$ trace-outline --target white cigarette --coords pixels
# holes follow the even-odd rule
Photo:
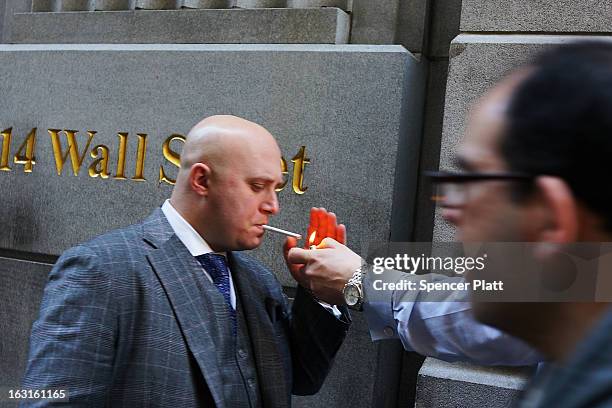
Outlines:
[[[278,233],[296,238],[296,239],[300,239],[302,238],[300,234],[299,234],[281,229],[267,225],[261,225],[264,229],[269,231]]]

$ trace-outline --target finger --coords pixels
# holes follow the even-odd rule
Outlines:
[[[310,285],[310,281],[308,277],[306,276],[305,271],[304,265],[299,266],[296,263],[294,268],[290,268],[291,276],[295,279],[297,283],[304,287],[309,287]]]
[[[316,237],[314,244],[315,245],[317,245],[325,238],[327,221],[327,211],[323,208],[319,208],[319,210],[317,214],[318,221],[318,225]]]
[[[327,215],[327,219],[326,234],[323,236],[326,237],[335,238],[336,229],[337,225],[337,218],[335,214],[336,213],[330,212]]]
[[[328,237],[324,239],[323,239],[321,243],[317,247],[317,249],[326,249],[324,248],[332,249],[338,247],[338,243],[335,239]]]
[[[301,282],[303,278],[303,273],[302,275],[301,271],[304,266],[303,264],[293,264],[287,263],[287,266],[289,271],[292,276],[297,282]]]
[[[286,258],[288,253],[290,249],[296,247],[297,245],[297,239],[293,237],[287,237],[284,244],[283,249],[285,257]]]
[[[313,251],[307,250],[300,248],[293,248],[289,250],[287,258],[288,262],[295,264],[307,264],[311,260]]]
[[[336,227],[336,235],[335,240],[344,245],[346,245],[346,228],[344,224],[341,224]]]
[[[287,237],[283,246],[283,255],[286,263],[289,270],[292,275],[297,281],[297,275],[299,271],[303,265],[293,264],[288,261],[288,254],[291,249],[297,247],[297,239],[293,237]]]

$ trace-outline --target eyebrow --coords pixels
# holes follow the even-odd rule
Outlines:
[[[274,178],[269,177],[265,176],[255,176],[257,177],[252,177],[247,180],[250,182],[255,182],[272,183],[277,185],[282,184],[284,180],[282,178],[280,181]]]

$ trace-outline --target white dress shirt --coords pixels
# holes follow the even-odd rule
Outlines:
[[[185,246],[191,254],[195,257],[209,253],[214,252],[207,243],[201,236],[178,212],[167,199],[162,206],[161,209],[178,238]],[[230,298],[231,306],[236,310],[236,298],[231,271],[228,265],[230,289]],[[212,283],[212,280],[209,274],[204,270],[205,274]],[[221,255],[227,257],[226,253],[222,251]]]

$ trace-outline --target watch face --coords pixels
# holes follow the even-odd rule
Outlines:
[[[359,292],[356,286],[352,285],[346,287],[344,295],[346,304],[349,306],[353,306],[357,304],[359,301]]]

